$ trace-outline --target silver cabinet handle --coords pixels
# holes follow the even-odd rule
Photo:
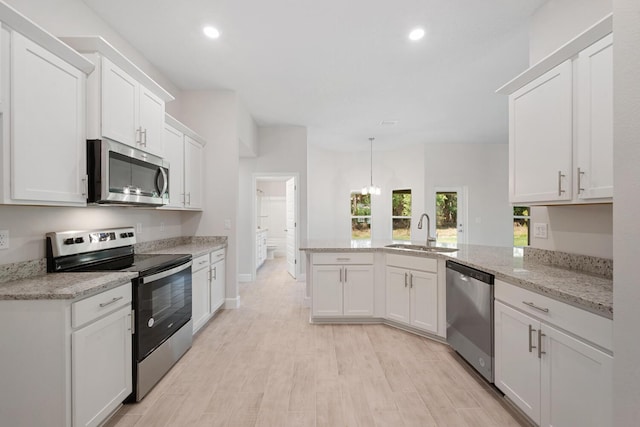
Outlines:
[[[190,192],[188,192],[187,195],[188,200],[187,205],[191,206],[189,205],[191,205],[191,201]]]
[[[413,277],[412,273],[409,273],[409,278],[410,288],[413,288]]]
[[[583,172],[579,166],[577,169],[577,187],[578,195],[585,190],[581,185],[581,181],[582,175],[586,174],[585,173],[584,170]]]
[[[348,280],[347,278],[347,274],[348,270],[345,266],[344,271],[344,281],[346,284]]]
[[[535,332],[536,330],[537,329],[533,329],[532,325],[529,325],[529,335],[528,339],[529,343],[529,352],[531,353],[533,349],[534,349],[537,347],[533,345],[532,340],[532,332]]]
[[[146,148],[147,144],[147,129],[145,128],[142,132],[143,137],[144,135],[144,140],[143,144]]]
[[[542,337],[543,337],[547,336],[543,333],[542,333],[541,329],[538,329],[538,357],[541,358],[542,354],[546,354],[546,352],[542,350]]]
[[[340,281],[342,284],[343,280],[343,267],[341,267],[340,270]]]
[[[404,284],[405,288],[406,288],[408,284],[407,281],[408,277],[408,273],[406,271],[404,274]]]
[[[543,312],[548,313],[550,309],[546,308],[540,307],[531,302],[522,301],[522,303],[535,309]]]
[[[183,200],[182,204],[185,205],[186,205],[186,193],[180,193],[182,197]]]
[[[140,127],[138,127],[135,131],[135,142],[141,144],[142,142],[142,138],[141,136],[142,132],[142,128]]]
[[[217,267],[214,267],[213,272],[213,279],[216,280],[217,280]]]
[[[98,305],[102,308],[103,308],[112,304],[118,301],[123,299],[125,297],[121,296],[118,296],[120,297],[114,297],[112,300],[105,303],[101,303]]]
[[[81,179],[82,187],[82,191],[81,195],[87,197],[88,189],[88,175],[83,175],[85,176]]]
[[[566,191],[562,189],[562,178],[563,178],[567,175],[562,174],[562,171],[558,171],[558,196],[562,196],[562,194]]]

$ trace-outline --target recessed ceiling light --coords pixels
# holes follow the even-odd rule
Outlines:
[[[413,41],[416,41],[421,39],[424,37],[425,33],[424,29],[420,28],[414,28],[409,34],[409,39]]]
[[[220,35],[219,31],[215,28],[211,26],[207,26],[203,28],[203,31],[206,36],[213,39],[217,39]]]

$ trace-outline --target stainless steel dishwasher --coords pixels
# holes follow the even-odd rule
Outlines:
[[[455,350],[485,378],[492,384],[494,380],[494,334],[493,329],[494,311],[493,307],[494,295],[494,276],[488,273],[477,270],[451,261],[446,261],[446,299],[447,341],[451,346]]]

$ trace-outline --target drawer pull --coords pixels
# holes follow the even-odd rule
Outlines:
[[[536,332],[536,329],[533,329],[532,325],[529,325],[529,351],[530,353],[537,347],[533,345],[532,340],[532,332]]]
[[[112,304],[118,301],[123,299],[125,297],[121,296],[118,296],[120,297],[115,297],[110,301],[105,303],[101,303],[98,305],[102,308],[103,308]]]
[[[522,303],[535,309],[546,313],[549,313],[549,310],[550,309],[537,306],[532,302],[530,302],[522,301]]]
[[[404,274],[404,286],[406,289],[408,282],[407,284],[408,274],[406,271]]]
[[[350,258],[341,258],[339,257],[335,259],[338,261],[349,261],[352,259]]]
[[[219,258],[223,257],[224,255],[224,253],[219,253],[221,254],[217,254],[216,257]]]

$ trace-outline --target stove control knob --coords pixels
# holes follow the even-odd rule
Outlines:
[[[78,244],[83,243],[84,243],[84,238],[82,237],[79,237],[75,238],[74,242]]]
[[[127,238],[127,233],[123,232],[124,233],[120,233],[120,238]]]
[[[147,323],[149,328],[153,327],[153,326],[155,322],[154,318],[150,318]]]
[[[75,244],[74,243],[74,239],[72,238],[68,238],[64,240],[64,244],[67,245]]]

